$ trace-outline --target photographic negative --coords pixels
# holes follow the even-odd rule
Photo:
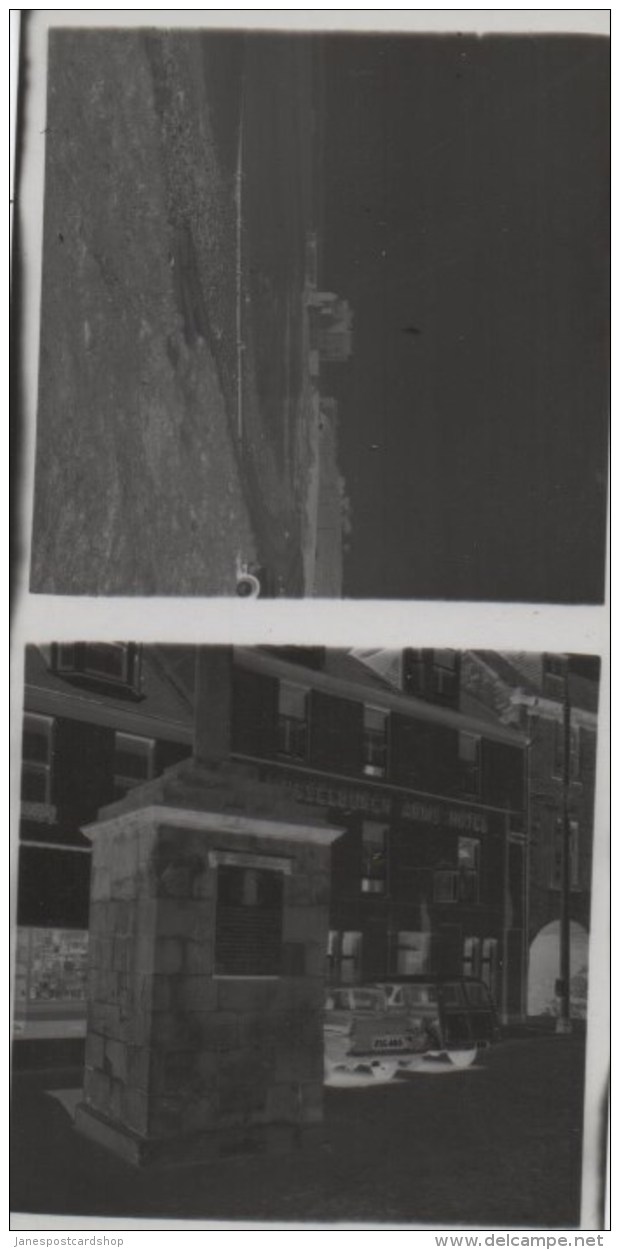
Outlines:
[[[605,943],[591,950],[592,863],[607,847],[594,823],[600,665],[596,656],[436,649],[184,646],[65,642],[26,648],[15,990],[13,1208],[75,1215],[266,1221],[295,1224],[579,1228],[582,1177],[602,1187],[603,1159],[598,1156],[606,1062],[601,972],[608,964]],[[596,1021],[587,1038],[602,1062],[584,1102],[585,1028]]]
[[[361,35],[117,28],[52,30],[49,35],[46,134],[31,137],[31,152],[45,144],[44,232],[30,589],[45,594],[244,596],[601,603],[604,595],[608,362],[608,41],[590,36]]]

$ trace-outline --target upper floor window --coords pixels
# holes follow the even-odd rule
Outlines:
[[[307,752],[307,714],[308,694],[306,688],[284,681],[279,684],[278,701],[277,745],[279,754],[295,759],[305,759]]]
[[[435,671],[435,676],[438,693],[444,693],[448,687],[451,689],[456,674],[457,664],[457,654],[454,650],[444,649],[435,649],[432,654],[432,660]]]
[[[51,654],[51,669],[69,680],[113,687],[115,691],[136,696],[141,695],[141,650],[136,644],[122,643],[75,643],[54,644]]]
[[[373,821],[362,821],[362,865],[361,888],[363,893],[383,894],[386,890],[387,870],[387,837],[388,831],[386,826]]]
[[[51,800],[53,745],[53,735],[54,723],[53,718],[38,714],[26,713],[24,717],[22,744],[22,761],[21,794],[22,799],[29,802],[49,804]]]
[[[457,869],[442,868],[434,872],[434,900],[439,903],[453,903],[460,902],[475,904],[479,899],[480,840],[476,838],[459,837],[457,852]]]
[[[460,660],[459,653],[450,649],[408,649],[405,656],[404,667],[404,687],[406,692],[446,706],[457,707],[459,702]]]
[[[327,980],[336,984],[356,984],[361,980],[362,966],[362,933],[358,931],[330,931],[328,938],[327,961]]]
[[[459,895],[461,901],[473,903],[478,902],[479,888],[480,842],[478,838],[464,837],[459,837],[458,843]]]
[[[114,766],[114,784],[117,797],[121,797],[130,789],[153,778],[155,761],[155,739],[119,732],[115,733]]]
[[[462,789],[467,793],[473,795],[479,795],[480,791],[480,740],[477,736],[459,731],[458,740],[458,752],[460,767],[460,780]]]
[[[366,775],[377,777],[385,777],[387,772],[388,728],[388,712],[383,709],[366,705],[364,709],[363,738],[363,770]]]

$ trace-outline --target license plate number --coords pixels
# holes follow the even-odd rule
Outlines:
[[[377,1051],[396,1050],[404,1050],[408,1048],[408,1041],[404,1036],[400,1035],[396,1036],[386,1035],[385,1036],[375,1037],[372,1043],[372,1049]]]

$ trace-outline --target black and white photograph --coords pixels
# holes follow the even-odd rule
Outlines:
[[[117,10],[12,10],[11,352],[13,459],[10,822],[10,1209],[17,1250],[41,1230],[128,1232],[106,1244],[148,1250],[142,1235],[225,1230],[409,1231],[417,1250],[465,1244],[484,1250],[602,1246],[609,1216],[610,923],[608,514],[610,351],[610,10]]]
[[[26,419],[36,426],[35,471],[25,527],[33,529],[26,580],[37,595],[144,595],[599,604],[604,600],[608,398],[609,52],[604,9],[593,13],[592,32],[529,32],[477,35],[466,20],[447,33],[308,31],[242,29],[167,30],[136,11],[129,29],[120,10],[101,25],[73,13],[46,33],[44,66],[29,60],[28,33],[41,15],[25,14],[25,162],[40,169],[39,184],[17,208],[16,284],[23,273],[40,283],[40,314],[24,328],[27,341],[38,344],[24,390],[38,379]],[[32,254],[27,218],[43,213],[41,253]]]
[[[592,951],[594,861],[604,862],[609,835],[594,821],[600,668],[595,655],[421,648],[249,647],[63,642],[27,646],[25,655],[13,1049],[12,1208],[47,1215],[236,1221],[298,1226],[602,1228],[607,1042],[600,995],[606,943]],[[586,1042],[599,1047],[599,1077],[584,1098]],[[597,1194],[598,1223],[580,1224],[584,1186]]]

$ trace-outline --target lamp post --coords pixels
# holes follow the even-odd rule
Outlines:
[[[571,715],[569,687],[569,660],[568,655],[565,660],[564,675],[563,718],[563,765],[562,788],[562,847],[561,870],[560,956],[559,979],[557,989],[560,1002],[560,1009],[556,1024],[556,1034],[569,1034],[572,1030],[572,1023],[570,1015],[570,898],[571,876],[570,816],[569,807],[570,773]]]

